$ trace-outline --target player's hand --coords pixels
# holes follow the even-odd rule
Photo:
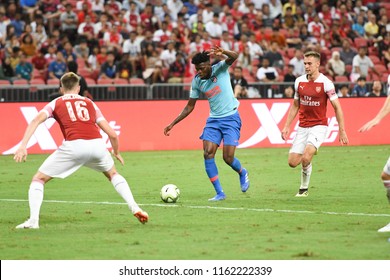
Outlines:
[[[25,162],[27,158],[27,149],[25,148],[20,147],[15,153],[14,158],[15,161],[18,162],[23,162],[21,161]]]
[[[121,153],[115,153],[113,150],[112,153],[117,160],[122,164],[120,165],[124,165],[124,160],[120,154]]]
[[[170,134],[170,132],[173,127],[172,125],[168,125],[168,126],[164,128],[164,134],[165,136],[169,136]]]
[[[345,131],[340,131],[339,134],[339,142],[343,145],[347,145],[349,142],[347,135]]]
[[[368,122],[363,126],[359,129],[359,132],[364,132],[370,130],[370,129],[380,123],[379,122],[379,121],[375,119],[372,120]]]
[[[281,131],[281,136],[283,140],[287,141],[289,133],[289,128],[283,128],[282,133]]]
[[[223,54],[224,49],[219,46],[215,46],[211,48],[210,53],[211,54],[213,54],[217,56],[222,56]]]

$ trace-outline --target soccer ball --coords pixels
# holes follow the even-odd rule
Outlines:
[[[179,200],[180,195],[180,191],[178,187],[176,185],[172,184],[167,184],[162,187],[160,194],[162,201],[164,201],[166,203],[174,203]]]

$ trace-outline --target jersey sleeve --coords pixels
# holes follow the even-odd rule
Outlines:
[[[190,92],[190,98],[197,99],[199,98],[200,94],[199,88],[198,87],[198,83],[196,78],[195,77],[192,81]]]
[[[42,112],[46,113],[47,117],[48,118],[49,118],[53,117],[53,113],[55,108],[55,103],[56,105],[57,98],[53,100],[44,107],[41,111]]]
[[[296,79],[294,85],[294,98],[295,100],[299,100],[299,96],[298,91],[299,81],[300,83],[299,79]]]
[[[92,101],[91,102],[93,105],[95,109],[96,113],[96,123],[98,123],[103,120],[105,120],[105,119],[101,111],[97,105]]]
[[[325,92],[328,96],[331,101],[332,101],[338,98],[335,88],[335,87],[332,81],[331,81],[327,78],[326,77],[324,84],[324,90]]]

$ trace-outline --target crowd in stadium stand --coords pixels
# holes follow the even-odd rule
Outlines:
[[[260,82],[293,82],[295,77],[304,74],[303,53],[310,49],[321,53],[321,72],[336,82],[344,82],[350,85],[345,93],[340,91],[340,96],[361,96],[353,87],[362,81],[369,82],[379,81],[384,84],[390,71],[390,2],[371,0],[132,0],[84,0],[80,1],[64,0],[0,1],[0,79],[16,83],[23,80],[31,84],[58,84],[58,80],[67,70],[69,61],[77,61],[78,73],[90,83],[188,83],[195,73],[191,58],[196,52],[207,50],[214,45],[239,52],[239,57],[233,66],[241,66],[243,78],[249,83]],[[367,92],[362,96],[371,94]]]

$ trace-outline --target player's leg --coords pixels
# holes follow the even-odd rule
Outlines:
[[[51,177],[45,174],[38,171],[33,177],[29,187],[28,196],[29,202],[30,216],[28,220],[21,224],[15,227],[18,229],[39,229],[39,219],[41,206],[43,201],[44,193],[44,184],[48,182],[48,181],[52,179]]]
[[[223,150],[223,158],[226,164],[227,164],[234,170],[239,174],[240,184],[242,192],[246,192],[249,188],[250,184],[248,173],[246,169],[242,167],[241,163],[238,158],[235,157],[236,146],[239,144],[241,125],[240,115],[237,112],[236,114],[226,117],[221,124],[220,128],[223,134],[224,147]]]
[[[385,188],[386,190],[386,194],[389,202],[390,204],[390,156],[382,172],[381,177],[382,180]],[[390,232],[390,223],[387,225],[379,229],[378,232]]]
[[[122,197],[135,217],[143,224],[147,222],[149,218],[148,214],[139,207],[134,198],[130,188],[125,178],[119,174],[114,166],[107,171],[102,172],[110,181],[119,195]]]
[[[117,192],[124,200],[135,217],[142,223],[146,223],[148,220],[148,214],[142,210],[135,201],[133,195],[129,186],[125,178],[118,173],[115,167],[114,161],[110,153],[108,152],[102,139],[97,139],[88,141],[88,148],[90,151],[90,159],[84,165],[104,174],[109,180],[114,187]]]
[[[213,201],[225,200],[226,196],[223,191],[223,189],[219,179],[218,169],[215,162],[215,155],[220,143],[222,139],[222,134],[219,128],[219,120],[214,118],[208,118],[205,127],[201,136],[200,137],[203,141],[203,151],[205,170],[216,192],[216,196],[208,200]]]
[[[204,162],[205,166],[205,170],[215,190],[216,194],[217,195],[212,198],[208,200],[211,201],[216,201],[223,200],[227,197],[225,195],[219,178],[218,169],[215,162],[215,155],[218,148],[218,146],[216,143],[206,140],[203,141]]]
[[[322,143],[325,139],[326,135],[327,127],[322,125],[318,125],[308,129],[307,142],[301,160],[302,167],[301,176],[301,183],[299,191],[296,196],[308,196],[308,191],[312,169],[312,161],[313,157],[317,152]]]

